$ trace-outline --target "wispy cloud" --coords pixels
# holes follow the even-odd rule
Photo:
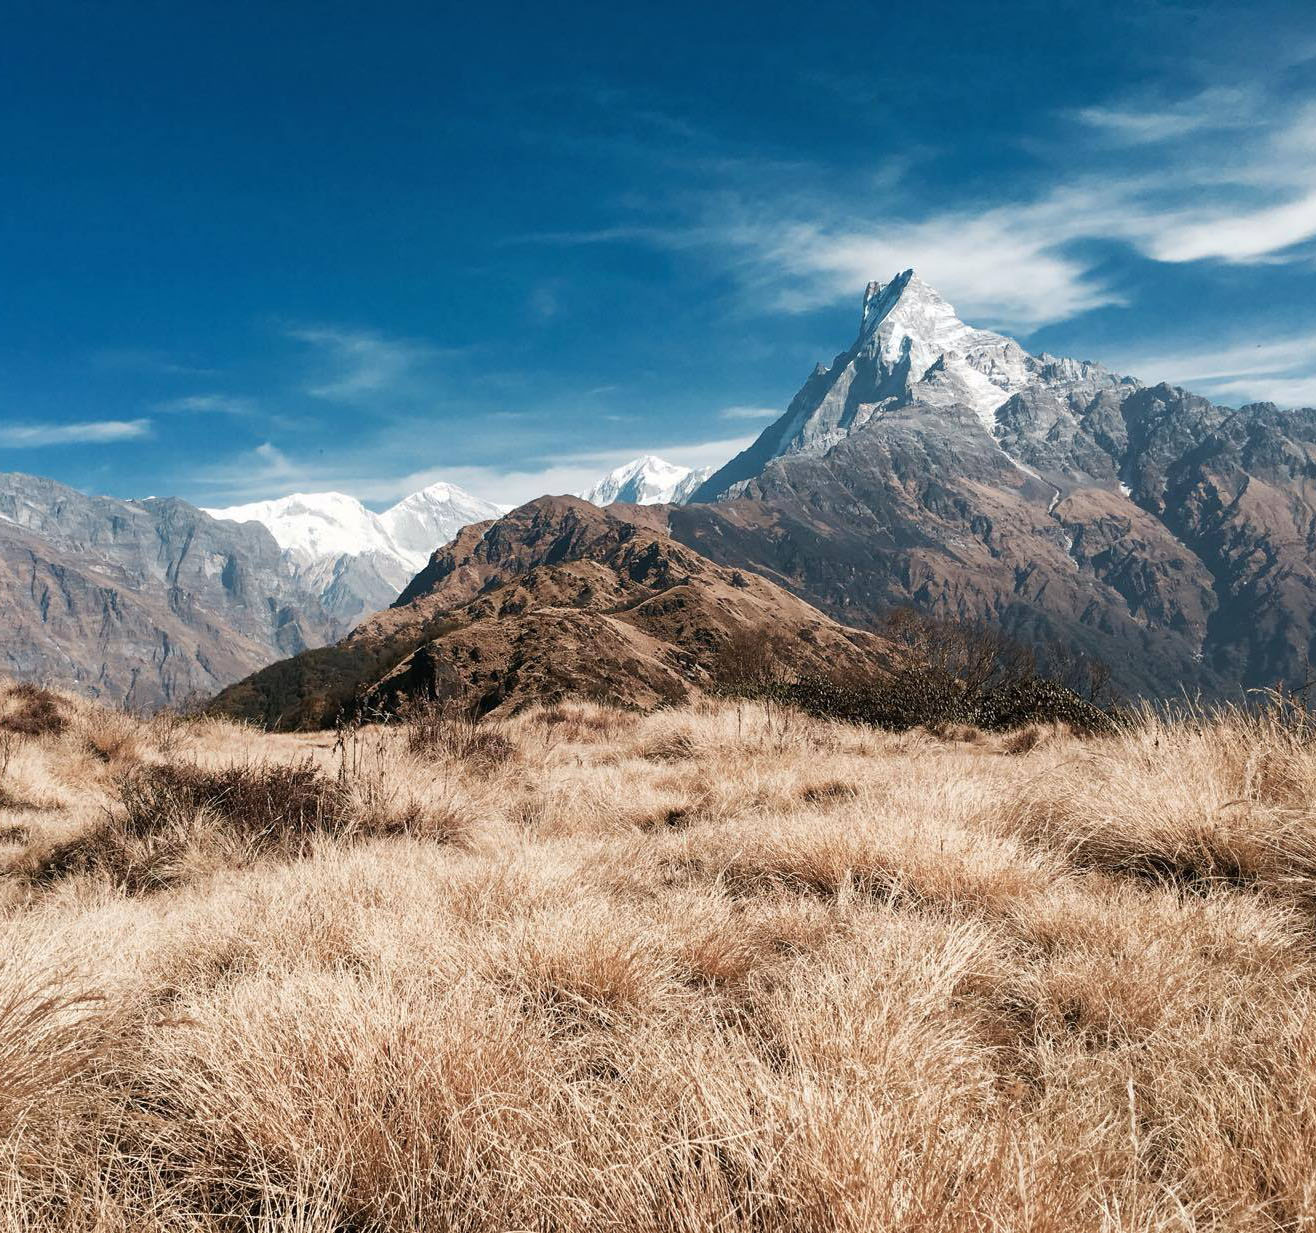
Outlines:
[[[1254,91],[1217,87],[1161,105],[1119,100],[1068,115],[1066,141],[1038,154],[1044,166],[1033,179],[990,199],[915,211],[897,188],[878,177],[860,193],[848,182],[843,193],[824,188],[836,179],[821,167],[786,184],[757,183],[745,174],[671,201],[665,217],[541,239],[563,244],[638,243],[694,255],[738,282],[745,305],[760,313],[805,311],[855,298],[865,282],[914,265],[970,319],[1023,333],[1090,310],[1125,303],[1125,292],[1103,275],[1103,245],[1122,244],[1157,262],[1277,263],[1307,259],[1316,231],[1316,100],[1269,97]]]
[[[1232,130],[1249,127],[1255,122],[1261,100],[1255,90],[1235,87],[1211,87],[1188,98],[1163,102],[1130,100],[1120,104],[1082,108],[1072,114],[1079,122],[1107,136],[1112,142],[1130,145],[1153,144],[1178,139],[1197,132]]]
[[[272,473],[280,475],[288,475],[294,473],[296,469],[281,450],[269,442],[265,442],[254,449],[253,454],[267,469],[267,473]]]
[[[1188,214],[1161,227],[1148,227],[1142,246],[1147,255],[1164,262],[1186,262],[1213,258],[1236,263],[1285,260],[1283,252],[1316,236],[1316,188],[1292,200],[1276,205],[1252,209],[1202,211]]]
[[[1151,353],[1129,357],[1120,365],[1136,376],[1151,380],[1168,380],[1228,404],[1252,401],[1272,401],[1282,406],[1316,405],[1316,333],[1272,339],[1254,345],[1224,345],[1177,352]]]
[[[369,330],[318,326],[290,328],[287,335],[312,347],[316,354],[315,372],[304,391],[314,397],[343,402],[352,402],[375,396],[399,393],[413,389],[418,373],[442,354],[441,349],[421,342],[394,338]]]
[[[123,370],[168,376],[213,376],[216,370],[173,355],[168,352],[151,348],[131,347],[113,348],[100,348],[90,354],[91,361],[99,367],[116,370]]]
[[[266,442],[200,469],[194,480],[203,493],[201,503],[211,506],[235,504],[287,495],[294,491],[336,490],[339,478],[321,463],[295,461],[272,442]]]
[[[135,419],[126,421],[116,420],[62,423],[36,423],[0,425],[0,446],[18,449],[62,445],[99,444],[139,439],[150,435],[151,425],[149,419]]]
[[[776,418],[782,413],[780,409],[741,405],[726,407],[718,413],[719,418],[729,420],[759,420]]]
[[[1221,382],[1217,384],[1212,392],[1223,402],[1234,404],[1261,401],[1273,402],[1279,406],[1288,408],[1305,407],[1316,407],[1316,372],[1304,375],[1287,377],[1278,376]]]
[[[165,413],[202,414],[219,414],[239,416],[246,416],[256,413],[256,405],[253,400],[245,397],[214,393],[185,396],[164,401],[155,405],[154,410]]]

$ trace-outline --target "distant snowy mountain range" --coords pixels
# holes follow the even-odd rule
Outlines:
[[[374,513],[353,497],[338,492],[298,493],[272,500],[205,510],[213,517],[236,522],[257,521],[268,527],[281,547],[303,565],[328,556],[378,554],[392,558],[413,574],[424,565],[435,548],[449,541],[464,525],[501,516],[505,508],[481,499],[452,484],[438,482],[407,497],[382,513]]]
[[[412,494],[382,513],[373,513],[355,498],[338,492],[296,493],[282,498],[204,511],[215,518],[239,523],[258,522],[271,532],[300,583],[323,596],[327,606],[335,615],[348,619],[388,607],[435,550],[448,542],[467,524],[500,517],[505,509],[442,481]]]
[[[299,585],[321,596],[334,617],[350,621],[389,606],[439,547],[448,543],[468,524],[499,518],[507,509],[441,481],[418,491],[379,514],[372,511],[355,498],[339,492],[297,493],[278,498],[204,511],[214,518],[237,523],[258,522],[272,534]],[[692,470],[647,454],[617,468],[580,496],[601,507],[618,501],[639,504],[682,503],[709,477],[710,469]]]

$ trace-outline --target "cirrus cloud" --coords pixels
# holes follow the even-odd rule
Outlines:
[[[538,238],[557,244],[642,244],[696,257],[739,284],[744,305],[756,313],[803,312],[856,298],[865,283],[912,266],[946,295],[962,314],[983,324],[1023,333],[1099,308],[1126,303],[1126,292],[1103,273],[1103,253],[1116,244],[1157,263],[1279,264],[1311,259],[1316,232],[1316,99],[1270,97],[1256,88],[1215,87],[1156,107],[1143,100],[1118,100],[1062,116],[1067,140],[1039,150],[1039,161],[1052,163],[1027,181],[1003,184],[998,192],[914,211],[895,183],[875,175],[862,191],[831,189],[837,178],[822,166],[780,182],[737,165],[735,176],[669,201],[666,219]]]
[[[15,449],[67,445],[102,444],[139,439],[150,435],[151,421],[143,419],[50,423],[17,423],[0,426],[0,445]]]

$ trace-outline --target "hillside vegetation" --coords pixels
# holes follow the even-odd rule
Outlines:
[[[22,1231],[385,1230],[1298,1230],[1316,1225],[1316,825],[1316,750],[1305,714],[1290,705],[1165,720],[1144,712],[1084,740],[1057,723],[988,734],[965,725],[893,733],[806,716],[779,701],[714,700],[645,715],[570,701],[476,723],[419,706],[388,726],[276,735],[215,719],[141,721],[29,686],[0,688],[0,1227]]]

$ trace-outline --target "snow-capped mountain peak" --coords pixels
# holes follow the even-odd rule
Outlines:
[[[710,473],[710,468],[694,469],[669,462],[652,455],[644,455],[616,468],[588,490],[578,495],[596,505],[603,506],[619,502],[643,504],[684,503]]]
[[[419,571],[436,548],[450,541],[464,526],[498,517],[504,512],[502,508],[475,496],[452,484],[440,481],[410,495],[377,517],[379,522],[403,557]]]
[[[953,307],[912,269],[907,269],[886,284],[871,282],[866,289],[857,348],[878,361],[907,387],[924,379],[938,362],[963,390],[963,401],[971,407],[989,432],[993,430],[995,409],[1029,382],[1036,364],[1013,340],[999,334],[967,325],[958,317]]]
[[[945,411],[947,429],[962,430],[967,411],[1015,467],[1030,474],[1026,465],[1014,456],[998,417],[1012,397],[1040,388],[1055,391],[1075,385],[1100,385],[1119,380],[1097,365],[1047,356],[1032,356],[1009,337],[963,323],[950,303],[909,268],[885,283],[874,280],[865,289],[859,334],[852,346],[829,366],[818,365],[782,417],[766,428],[754,444],[730,461],[700,490],[701,500],[736,495],[775,458],[794,455],[820,457],[847,438],[904,407],[915,406]]]
[[[939,356],[948,351],[962,351],[969,336],[986,332],[974,330],[959,319],[954,309],[943,297],[920,278],[913,269],[908,269],[886,284],[871,282],[866,290],[861,321],[860,340],[874,340],[884,360],[895,363],[902,358],[905,344],[928,357],[925,362],[917,358],[910,367],[923,372]]]

